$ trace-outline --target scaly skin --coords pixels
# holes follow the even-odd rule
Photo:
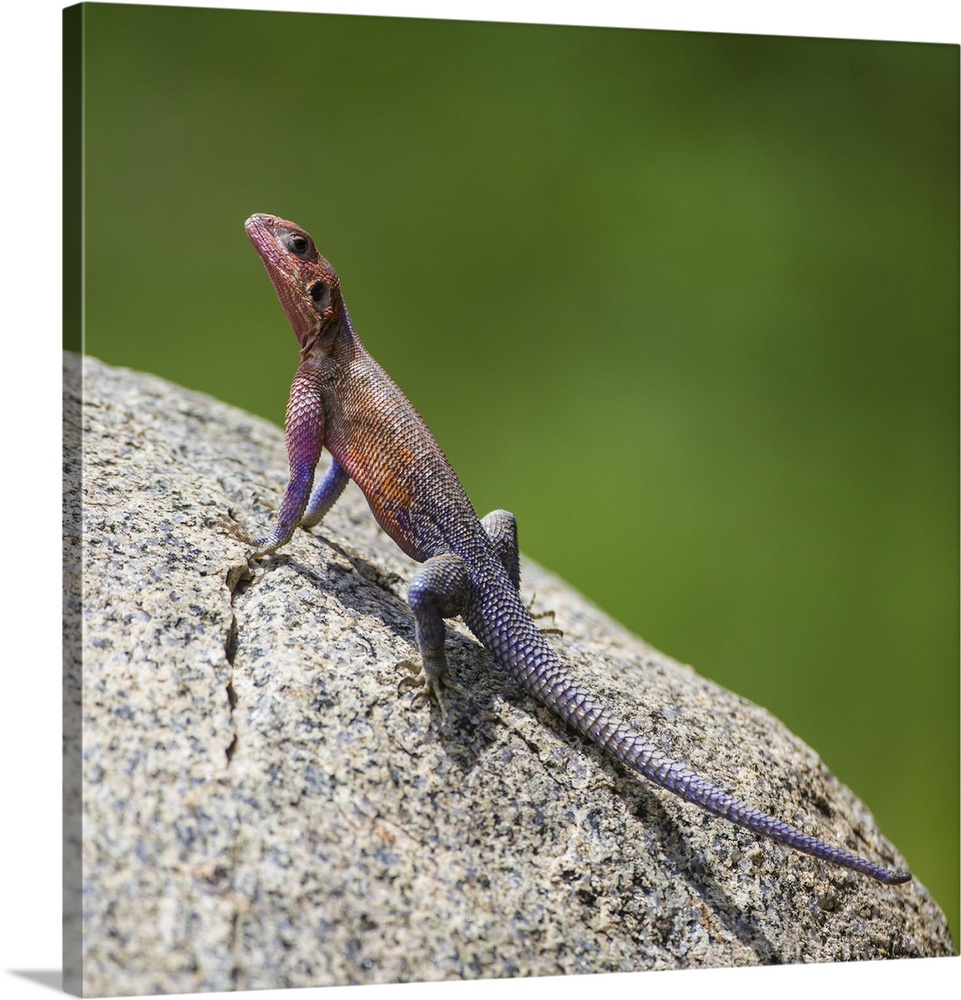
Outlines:
[[[251,560],[273,551],[287,542],[297,527],[316,525],[352,478],[363,492],[377,521],[406,554],[422,564],[408,592],[427,684],[443,707],[442,688],[446,682],[445,619],[460,614],[476,637],[528,692],[624,764],[685,800],[770,839],[889,884],[910,880],[908,872],[887,869],[829,844],[742,803],[705,778],[676,763],[603,707],[563,664],[541,636],[518,593],[519,572],[514,519],[507,511],[495,511],[480,522],[457,476],[418,412],[362,345],[349,320],[336,273],[301,227],[273,216],[258,214],[247,220],[246,232],[260,255],[299,342],[302,361],[294,378],[287,409],[286,436],[290,478],[273,530],[252,541]],[[325,479],[313,490],[314,473],[324,446],[335,459]]]

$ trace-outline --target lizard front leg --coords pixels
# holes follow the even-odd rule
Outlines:
[[[309,528],[316,526],[322,519],[340,496],[349,481],[349,476],[335,459],[322,482],[314,489],[304,514],[299,523],[300,527]]]
[[[444,619],[458,616],[466,605],[468,594],[468,576],[466,562],[452,552],[429,558],[414,577],[408,590],[408,602],[415,616],[416,638],[427,688],[437,700],[443,716],[446,716],[446,705],[440,687],[458,690],[449,680],[445,645],[446,629]]]
[[[247,558],[254,559],[274,551],[287,543],[302,520],[311,494],[315,472],[323,447],[325,423],[323,403],[320,388],[319,366],[314,361],[304,361],[294,375],[287,407],[285,439],[288,458],[289,479],[276,521],[272,529],[255,538],[243,538],[253,547]],[[311,523],[315,525],[342,491],[346,481],[340,483],[340,475],[346,475],[336,462],[315,495],[327,488],[317,503],[321,513]]]

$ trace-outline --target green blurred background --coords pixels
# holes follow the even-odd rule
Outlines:
[[[524,552],[556,571],[647,640],[783,718],[865,802],[949,915],[956,941],[959,924],[958,417],[958,47],[92,4],[85,8],[85,350],[109,362],[154,372],[281,422],[297,346],[241,224],[254,211],[274,212],[304,225],[339,270],[353,320],[366,344],[426,416],[481,512],[504,505],[518,515]]]

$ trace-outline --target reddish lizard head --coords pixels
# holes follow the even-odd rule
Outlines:
[[[331,326],[336,327],[342,318],[343,305],[337,272],[318,251],[309,235],[291,222],[267,214],[256,214],[247,219],[244,230],[259,253],[300,344],[302,358],[306,360]]]

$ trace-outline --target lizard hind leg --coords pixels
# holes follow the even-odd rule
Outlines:
[[[467,566],[462,558],[451,552],[428,559],[414,577],[408,590],[408,602],[415,616],[416,640],[421,658],[425,683],[440,705],[442,716],[446,716],[446,704],[441,688],[462,693],[449,679],[447,658],[445,649],[446,627],[444,619],[459,615],[466,605],[469,591]]]
[[[496,555],[506,571],[516,591],[520,592],[520,571],[518,537],[516,519],[511,512],[504,510],[494,510],[481,519],[481,524],[493,545]],[[553,623],[555,616],[554,611],[550,610],[536,613],[532,610],[536,594],[527,606],[528,614],[534,619],[550,618]],[[543,633],[563,635],[563,631],[556,627],[540,628]]]
[[[494,510],[481,519],[481,524],[493,545],[495,552],[508,575],[515,589],[519,591],[520,582],[519,550],[516,520],[513,514],[505,510]]]

